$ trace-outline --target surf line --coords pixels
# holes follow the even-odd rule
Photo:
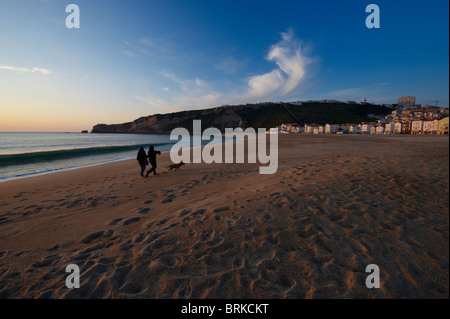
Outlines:
[[[225,128],[224,136],[218,128],[209,128],[205,129],[202,134],[201,120],[193,120],[193,133],[191,138],[190,132],[185,128],[177,128],[173,129],[170,135],[170,139],[179,141],[173,145],[170,151],[170,157],[172,162],[176,164],[181,163],[191,163],[191,149],[192,151],[192,163],[223,163],[222,142],[224,137],[225,147],[225,152],[224,157],[225,163],[246,163],[245,150],[245,143],[247,140],[247,163],[259,163],[268,165],[259,167],[259,174],[273,174],[277,172],[278,168],[278,136],[276,128],[271,128],[270,132],[276,134],[266,134],[266,128],[258,128],[258,132],[253,128],[248,128],[244,131],[241,127],[235,128]],[[269,154],[267,154],[267,136],[269,136]],[[202,149],[202,141],[210,141]],[[236,147],[236,152],[233,151]]]

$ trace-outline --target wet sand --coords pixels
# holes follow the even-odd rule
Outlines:
[[[167,153],[158,158],[159,175],[141,179],[136,159],[0,183],[0,298],[449,298],[449,136],[327,136],[279,135],[279,171],[274,175],[259,175],[259,164],[188,164],[179,171],[165,172],[171,162]],[[78,264],[81,274],[79,289],[67,289],[65,267],[70,264]],[[369,263],[380,267],[380,289],[368,289],[365,284]]]

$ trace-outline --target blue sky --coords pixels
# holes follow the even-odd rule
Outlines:
[[[123,123],[145,115],[252,102],[318,99],[359,100],[364,98],[377,103],[395,103],[400,96],[415,95],[417,103],[434,104],[433,100],[440,100],[439,105],[448,107],[449,86],[449,4],[448,0],[412,1],[390,0],[305,1],[295,0],[264,1],[244,0],[174,1],[28,0],[0,0],[0,131],[77,131],[90,128],[97,123]],[[373,2],[380,7],[381,29],[367,29],[365,6]],[[80,9],[80,29],[66,29],[66,5],[76,3]]]

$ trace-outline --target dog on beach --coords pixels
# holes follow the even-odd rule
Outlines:
[[[181,167],[181,166],[185,165],[182,161],[181,162],[177,164],[173,164],[169,166],[168,167],[169,172],[171,170],[175,170],[175,171],[180,169]]]

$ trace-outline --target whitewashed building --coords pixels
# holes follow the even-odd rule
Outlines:
[[[411,123],[411,134],[418,134],[422,133],[423,129],[423,120],[413,120]]]
[[[395,123],[391,123],[393,122],[386,124],[385,127],[385,134],[394,134],[395,132]]]
[[[401,134],[403,130],[403,123],[401,122],[396,122],[394,125],[394,133],[397,134]]]
[[[326,124],[325,127],[325,134],[334,134],[338,132],[339,126],[340,125],[330,124]]]
[[[368,134],[370,134],[371,130],[371,129],[373,126],[373,124],[365,123],[364,122],[361,126],[361,133]]]
[[[426,134],[437,134],[439,124],[439,120],[435,119],[435,120],[424,121],[423,124],[423,132]]]
[[[376,128],[376,134],[379,134],[380,135],[385,133],[385,127],[382,125],[377,125]]]
[[[316,125],[318,126],[313,126],[312,129],[313,134],[323,134],[324,132],[324,126],[320,126]]]
[[[344,133],[348,133],[350,132],[350,128],[352,124],[346,123],[348,124],[342,124],[338,125],[338,133],[340,132],[344,134]]]
[[[295,123],[284,123],[282,124],[281,125],[281,130],[288,131],[289,131],[289,127],[292,125],[295,125]]]
[[[304,132],[304,128],[297,124],[292,124],[288,126],[287,131],[293,133],[302,133]]]
[[[352,134],[359,134],[361,133],[361,129],[362,125],[360,124],[356,125],[358,124],[353,124],[349,126],[349,133]]]
[[[305,124],[304,128],[304,132],[307,134],[314,134],[314,128],[318,127],[317,125],[307,124]]]

